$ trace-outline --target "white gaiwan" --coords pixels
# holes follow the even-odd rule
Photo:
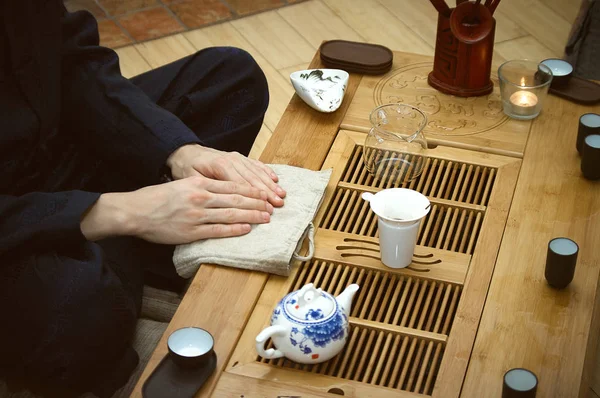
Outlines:
[[[306,364],[313,364],[327,361],[339,353],[347,342],[349,325],[348,319],[354,294],[358,291],[359,286],[351,283],[339,296],[334,297],[328,293],[314,287],[311,282],[297,291],[290,293],[281,300],[275,309],[271,318],[271,325],[262,331],[256,338],[256,348],[259,355],[267,359],[286,357],[294,362]],[[271,348],[265,351],[265,343],[270,337],[276,349]]]
[[[338,69],[311,69],[294,72],[290,75],[291,82],[297,94],[310,106],[316,110],[323,112],[330,113],[336,111],[341,105],[346,89],[348,83],[349,75],[346,71]]]

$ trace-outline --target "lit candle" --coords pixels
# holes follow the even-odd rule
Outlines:
[[[510,96],[509,100],[513,108],[514,114],[522,116],[534,115],[536,106],[538,103],[538,97],[534,93],[527,91],[521,90],[514,93]],[[521,86],[525,86],[523,77],[521,81]]]

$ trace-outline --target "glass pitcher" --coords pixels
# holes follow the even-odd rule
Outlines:
[[[427,124],[427,117],[421,110],[410,105],[402,104],[385,104],[374,109],[370,115],[370,122],[372,127],[366,138],[363,156],[366,168],[373,177],[379,180],[385,180],[388,186],[398,186],[411,181],[420,176],[424,168],[427,143],[423,131]]]

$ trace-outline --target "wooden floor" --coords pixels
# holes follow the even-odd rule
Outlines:
[[[269,107],[260,133],[252,149],[251,156],[257,158],[264,148],[294,92],[289,80],[289,73],[306,68],[321,42],[334,38],[383,44],[393,50],[433,55],[437,15],[432,5],[426,0],[311,0],[300,4],[152,41],[116,49],[120,57],[123,74],[129,77],[163,65],[207,47],[225,45],[240,47],[252,54],[267,76],[271,98]],[[539,61],[551,57],[562,57],[571,26],[577,15],[582,0],[502,0],[496,12],[497,25],[494,61],[498,63],[510,59],[525,58]],[[594,387],[590,392],[591,396],[600,396],[600,365]]]

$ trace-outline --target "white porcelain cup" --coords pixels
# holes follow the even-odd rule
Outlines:
[[[380,191],[374,195],[370,193],[362,193],[362,199],[369,201],[370,207],[378,217],[380,248],[381,259],[382,263],[391,268],[405,268],[411,264],[417,240],[420,223],[430,210],[430,203],[427,197],[416,191],[403,188],[393,188]]]

